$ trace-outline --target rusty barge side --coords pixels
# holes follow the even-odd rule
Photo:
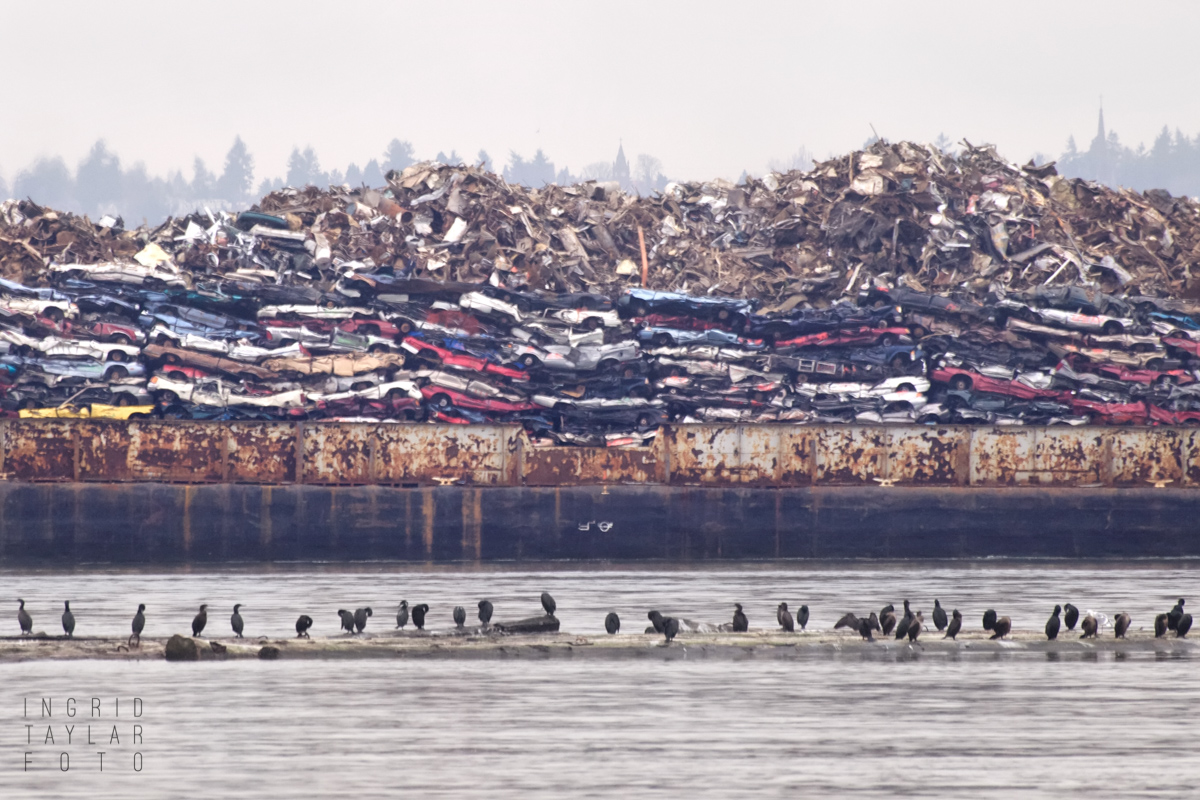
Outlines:
[[[580,558],[631,559],[1050,557],[1200,556],[1200,430],[1188,428],[1028,428],[739,425],[688,425],[665,428],[651,448],[533,448],[519,427],[368,424],[53,420],[0,422],[0,563],[144,563],[329,559],[460,561]]]

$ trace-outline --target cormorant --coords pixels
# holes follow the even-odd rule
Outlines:
[[[1069,603],[1064,605],[1064,623],[1068,631],[1073,631],[1078,621],[1080,613],[1076,607]]]
[[[556,604],[552,596],[547,592],[543,592],[541,595],[541,603],[545,611],[548,616],[554,616],[556,609]]]
[[[859,633],[866,641],[875,641],[872,635],[872,631],[877,631],[881,630],[879,625],[878,618],[874,611],[870,615],[867,619],[859,621]]]
[[[652,610],[647,613],[647,618],[651,621],[654,633],[663,633],[664,630],[665,618],[661,613],[656,610]]]
[[[207,622],[207,604],[202,604],[197,615],[193,618],[192,626],[193,636],[199,636],[205,627]]]
[[[64,601],[64,612],[62,616],[62,622],[63,628],[69,638],[73,638],[73,633],[75,626],[75,620],[69,606],[69,601]]]
[[[1172,608],[1170,612],[1168,612],[1168,630],[1176,630],[1179,620],[1183,614],[1183,607],[1185,603],[1184,599],[1180,598],[1176,606]]]
[[[904,607],[904,613],[898,622],[895,631],[895,640],[903,639],[908,633],[909,627],[913,624],[914,618],[913,614],[911,610],[909,600],[905,599],[903,603]]]
[[[492,603],[489,600],[485,599],[478,602],[478,616],[483,626],[487,627],[493,615],[494,608]]]
[[[1121,612],[1116,616],[1115,623],[1115,638],[1126,638],[1126,633],[1131,625],[1131,617],[1127,613]]]
[[[1156,615],[1154,624],[1155,630],[1155,637],[1160,638],[1164,636],[1168,629],[1168,613],[1161,613]]]
[[[792,616],[788,609],[786,602],[781,602],[778,608],[778,616],[779,622],[784,632],[794,632],[794,621]]]
[[[453,609],[452,616],[457,628],[463,629],[466,618],[466,614],[465,609],[461,606],[457,606]]]
[[[1009,634],[1012,626],[1010,618],[1005,616],[997,618],[992,626],[993,634],[990,639],[1000,639]]]
[[[949,638],[955,640],[962,627],[962,615],[956,608],[952,612],[952,616],[944,638]]]
[[[32,620],[31,616],[25,609],[25,601],[22,599],[18,599],[19,604],[18,617],[22,635],[32,633]]]
[[[1060,605],[1056,605],[1051,616],[1047,622],[1045,628],[1045,633],[1048,640],[1055,640],[1060,632],[1061,622],[1060,616],[1062,609]]]
[[[802,631],[805,629],[810,615],[809,609],[807,605],[802,605],[798,610],[796,616],[796,622],[800,627]]]
[[[231,618],[231,626],[237,638],[243,638],[244,623],[240,613],[241,604],[235,604]]]
[[[300,615],[295,625],[295,628],[297,632],[297,638],[310,638],[308,630],[313,624],[312,618],[306,615]]]
[[[145,604],[139,604],[137,611],[132,621],[132,634],[126,645],[133,646],[132,643],[136,638],[138,648],[140,646],[140,635],[144,628],[145,624],[145,619],[144,612],[146,608]]]
[[[886,636],[890,635],[897,625],[898,619],[893,604],[888,604],[879,613],[880,628],[882,635]]]
[[[740,603],[735,603],[735,611],[733,617],[732,628],[733,632],[748,632],[748,620],[744,612]]]
[[[399,606],[396,617],[397,629],[402,629],[407,625],[409,618],[409,608],[406,600],[402,600]]]
[[[428,604],[420,604],[412,607],[412,619],[418,630],[423,630],[424,628],[425,617],[429,610]]]
[[[613,635],[617,634],[620,629],[620,619],[616,612],[610,612],[605,619],[605,628],[608,634]]]
[[[982,626],[985,631],[989,631],[993,630],[997,621],[997,612],[993,609],[987,609],[983,615]]]
[[[374,611],[369,607],[357,609],[354,614],[354,623],[357,633],[362,633],[367,623],[368,618],[372,616]]]
[[[944,609],[940,606],[940,601],[935,598],[935,605],[932,614],[932,618],[937,631],[941,632],[945,629],[948,623],[948,619],[947,614]]]
[[[354,613],[343,609],[339,609],[338,612],[341,622],[341,629],[350,633],[354,633]]]
[[[843,627],[858,631],[860,619],[852,612],[847,612],[835,623],[834,628],[835,630]]]
[[[1082,632],[1081,638],[1096,637],[1098,627],[1096,618],[1089,613],[1082,621],[1080,625]]]
[[[667,617],[663,619],[663,631],[668,645],[678,633],[679,629],[679,624],[678,620],[672,617]]]
[[[923,627],[923,612],[917,611],[913,618],[912,623],[909,627],[907,633],[910,643],[916,641]]]
[[[1184,638],[1189,631],[1192,625],[1192,614],[1183,614],[1178,621],[1176,629],[1176,634],[1177,638]]]

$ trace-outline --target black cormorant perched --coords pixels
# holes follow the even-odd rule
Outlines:
[[[997,618],[992,628],[993,632],[991,639],[1000,639],[1008,635],[1011,631],[1011,622],[1010,618],[1005,616]]]
[[[893,604],[888,604],[879,613],[880,628],[881,632],[884,636],[890,635],[895,628],[898,621]]]
[[[617,634],[620,629],[620,619],[616,612],[610,612],[605,619],[605,628],[608,634],[613,635]]]
[[[989,631],[993,630],[997,621],[997,612],[993,609],[989,609],[984,612],[982,622],[982,626],[985,631]]]
[[[73,614],[70,609],[69,601],[64,601],[64,612],[62,616],[62,622],[63,628],[69,638],[73,638],[73,633],[75,626],[75,620]]]
[[[32,633],[32,620],[31,616],[25,609],[25,601],[22,599],[18,599],[19,604],[18,619],[22,634]]]
[[[493,615],[494,609],[493,605],[489,600],[485,599],[478,602],[478,617],[484,627],[488,626]]]
[[[402,600],[399,606],[396,617],[397,629],[403,629],[407,624],[409,620],[409,607],[406,600]]]
[[[146,608],[145,604],[139,604],[137,611],[132,621],[131,630],[132,628],[132,634],[127,644],[132,647],[135,639],[139,648],[140,646],[140,635],[145,626],[145,619],[144,612]]]
[[[1120,612],[1115,619],[1115,638],[1126,638],[1126,633],[1131,625],[1131,616],[1124,612]]]
[[[647,613],[647,618],[651,621],[654,633],[663,633],[665,617],[661,613],[656,610],[652,610]]]
[[[362,633],[367,623],[368,618],[372,616],[374,611],[369,607],[357,609],[354,614],[354,623],[357,633]]]
[[[935,605],[932,614],[932,618],[937,631],[941,632],[947,627],[948,621],[948,617],[946,612],[940,605],[940,601],[935,598]]]
[[[552,596],[547,592],[543,592],[541,595],[541,603],[545,611],[548,616],[554,616],[556,609],[556,604]]]
[[[962,627],[962,615],[956,608],[952,612],[952,616],[944,638],[949,638],[955,640]]]
[[[1156,615],[1154,624],[1155,630],[1155,637],[1160,638],[1164,636],[1168,629],[1168,613],[1161,613]]]
[[[420,604],[412,607],[412,619],[418,630],[424,630],[425,617],[429,610],[428,604]]]
[[[207,622],[207,604],[202,604],[197,615],[193,618],[192,626],[193,636],[199,636],[205,627]]]
[[[1180,598],[1177,604],[1168,613],[1168,630],[1176,630],[1179,620],[1183,614],[1183,607],[1185,603],[1184,599]]]
[[[1073,631],[1078,621],[1080,613],[1076,607],[1069,603],[1064,605],[1064,616],[1063,621],[1068,631]]]
[[[354,633],[354,613],[340,608],[337,613],[339,614],[341,626],[341,629],[350,633]]]
[[[872,635],[872,631],[879,631],[881,630],[876,613],[872,611],[868,618],[859,622],[859,633],[866,641],[875,641]]]
[[[1062,609],[1060,605],[1056,605],[1051,616],[1047,622],[1045,628],[1045,633],[1048,640],[1055,640],[1060,632],[1061,622],[1060,616]]]
[[[295,628],[297,632],[297,638],[310,638],[308,630],[313,624],[312,618],[306,615],[300,615],[295,625]]]
[[[1180,618],[1177,624],[1176,631],[1177,638],[1184,638],[1189,631],[1192,625],[1192,615],[1184,613]]]
[[[679,624],[678,620],[672,617],[667,617],[663,619],[663,631],[667,643],[669,644],[675,637],[678,633],[679,629]]]
[[[1082,634],[1080,638],[1095,638],[1097,634],[1098,626],[1096,618],[1089,613],[1080,624]]]
[[[735,603],[735,611],[733,615],[732,628],[732,632],[748,632],[748,620],[744,612],[740,603]]]
[[[244,623],[240,613],[241,604],[235,604],[231,618],[231,626],[237,638],[243,638]]]
[[[779,622],[783,631],[789,633],[794,632],[794,621],[785,601],[779,604],[777,615]]]
[[[802,631],[805,629],[810,615],[809,609],[807,605],[802,605],[798,610],[796,616],[796,622],[800,627]]]
[[[923,627],[923,612],[917,611],[914,616],[910,625],[908,628],[907,635],[910,642],[915,642],[920,634]]]
[[[899,640],[904,638],[908,634],[908,630],[912,623],[914,618],[910,606],[909,600],[905,599],[903,603],[904,607],[904,613],[900,618],[895,629],[895,639]]]
[[[453,609],[452,616],[456,626],[459,630],[463,628],[466,620],[466,614],[465,609],[461,606],[457,606]]]

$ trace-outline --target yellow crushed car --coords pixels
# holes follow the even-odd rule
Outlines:
[[[21,419],[76,418],[109,419],[123,420],[148,418],[153,416],[154,406],[150,405],[138,406],[115,406],[103,404],[91,404],[80,406],[71,405],[52,408],[28,409],[20,409],[19,414]]]

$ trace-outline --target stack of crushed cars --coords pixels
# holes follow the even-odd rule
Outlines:
[[[385,189],[282,190],[245,213],[203,212],[130,231],[114,216],[95,221],[17,200],[0,208],[0,413],[10,416],[522,424],[536,444],[644,445],[664,422],[972,424],[1197,424],[1200,420],[1200,312],[1190,267],[1200,256],[1200,206],[1159,192],[1116,191],[1055,175],[1053,165],[1007,165],[989,148],[968,148],[958,157],[912,143],[880,144],[813,169],[739,183],[673,184],[651,199],[628,196],[607,183],[527,189],[475,168],[423,163],[389,175]]]

